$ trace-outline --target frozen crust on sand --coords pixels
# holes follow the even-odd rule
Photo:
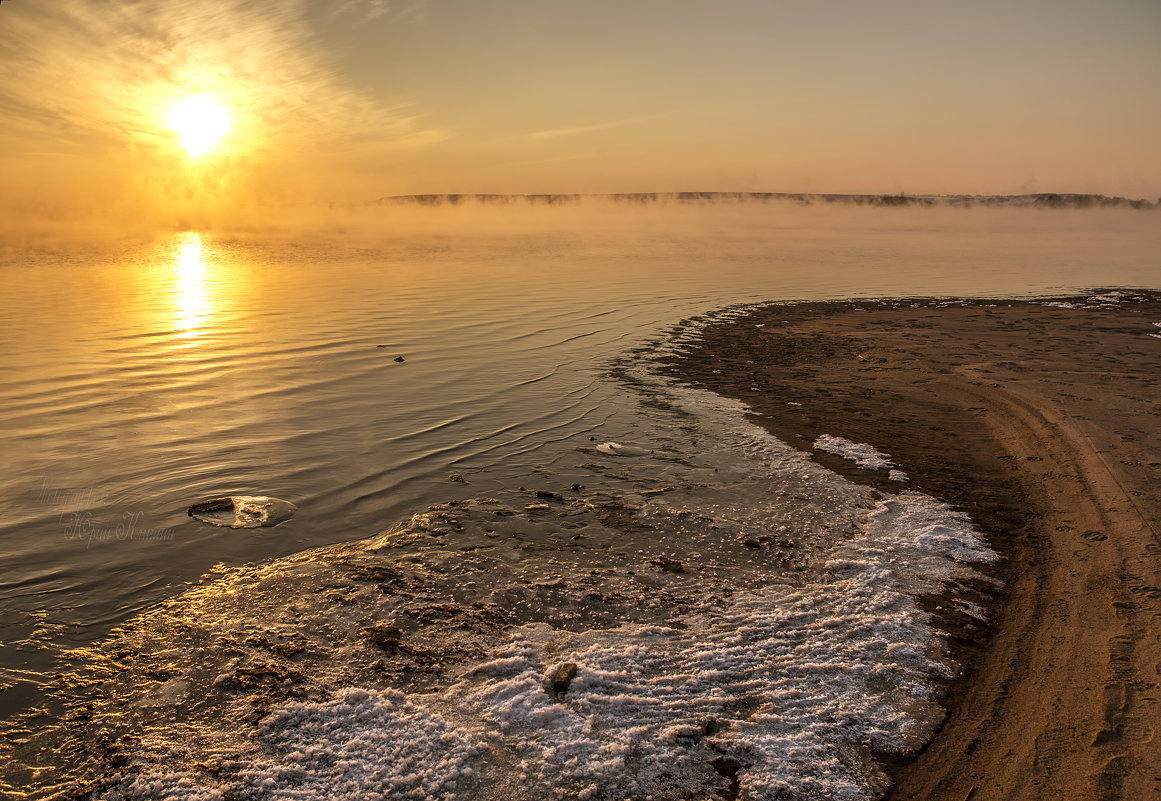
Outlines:
[[[765,306],[744,317],[706,328],[702,338],[669,363],[677,376],[747,402],[767,429],[853,480],[895,492],[886,476],[811,447],[825,433],[885,451],[911,478],[910,485],[967,511],[1005,555],[1005,589],[992,612],[995,628],[987,640],[952,643],[970,678],[949,687],[947,721],[919,758],[896,765],[892,800],[1161,798],[1161,742],[1154,731],[1161,716],[1161,539],[1158,535],[1161,500],[1161,344],[1151,335],[1161,311],[1161,293],[1120,292],[1035,301],[896,301]]]

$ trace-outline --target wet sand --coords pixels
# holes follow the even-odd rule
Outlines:
[[[758,424],[853,480],[898,492],[899,484],[811,446],[826,433],[869,444],[890,455],[910,477],[909,487],[928,492],[968,512],[1005,558],[995,574],[1005,583],[991,610],[992,629],[971,638],[935,597],[927,602],[950,634],[953,654],[967,668],[963,679],[946,687],[947,719],[934,740],[915,759],[894,764],[892,799],[1145,799],[1161,795],[1161,746],[1155,731],[1161,712],[1161,341],[1161,293],[1133,292],[1134,298],[1021,301],[817,303],[763,307],[737,320],[708,326],[701,341],[668,364],[674,375],[750,404]]]

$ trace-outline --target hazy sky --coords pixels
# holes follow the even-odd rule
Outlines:
[[[1156,198],[1161,192],[1161,3],[1156,0],[726,0],[691,2],[684,0],[355,0],[3,0],[0,7],[0,172],[7,198],[48,203],[62,196],[181,198],[210,187],[258,199],[354,199],[423,192],[590,192],[714,190],[912,193],[1074,191]],[[201,94],[216,97],[234,120],[228,137],[211,157],[192,163],[165,122],[168,111],[182,97]]]

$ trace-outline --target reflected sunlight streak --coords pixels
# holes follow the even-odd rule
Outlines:
[[[175,302],[177,314],[176,327],[186,336],[190,336],[206,309],[207,304],[203,282],[206,265],[201,235],[195,232],[187,232],[177,235],[174,268],[178,275],[175,296]]]

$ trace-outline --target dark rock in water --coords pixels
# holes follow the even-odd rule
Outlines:
[[[297,512],[297,507],[291,502],[265,496],[230,496],[216,498],[191,505],[187,510],[188,515],[208,524],[222,527],[245,528],[272,527],[289,519]]]
[[[405,361],[404,357],[401,355],[394,358],[394,362],[401,363]]]
[[[224,513],[228,513],[232,514],[234,510],[234,502],[232,497],[221,497],[191,505],[187,510],[188,515],[195,518],[202,514],[206,515]]]
[[[551,674],[550,679],[553,694],[559,697],[565,694],[568,690],[578,671],[577,663],[567,662],[562,664]]]

